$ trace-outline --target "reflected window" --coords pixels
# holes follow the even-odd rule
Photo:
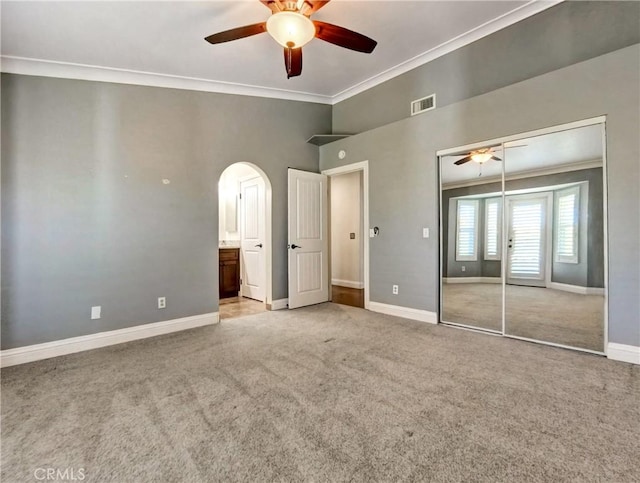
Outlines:
[[[458,200],[457,205],[457,219],[456,242],[456,261],[477,261],[478,228],[478,212],[479,200]]]
[[[501,260],[501,198],[495,198],[493,199],[487,199],[485,202],[485,232],[484,255],[484,260]]]
[[[579,220],[579,206],[580,186],[558,191],[556,201],[556,225],[555,230],[556,234],[555,261],[562,263],[578,263],[578,242]]]

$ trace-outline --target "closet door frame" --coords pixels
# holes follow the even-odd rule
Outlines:
[[[606,123],[606,116],[600,116],[521,133],[436,151],[436,160],[438,172],[439,204],[439,254],[440,266],[438,323],[491,335],[500,336],[589,353],[607,356],[609,324],[609,297],[608,242],[608,201]],[[575,129],[600,124],[602,136],[603,221],[604,295],[604,307],[603,334],[604,346],[602,351],[598,351],[546,341],[506,334],[506,278],[508,274],[506,249],[508,245],[508,212],[505,193],[505,167],[508,161],[506,144],[529,138],[557,132]],[[501,146],[503,155],[502,182],[502,232],[503,262],[501,267],[502,287],[502,332],[467,325],[442,321],[443,303],[443,215],[442,210],[443,204],[441,158],[467,151],[484,148],[488,146]]]

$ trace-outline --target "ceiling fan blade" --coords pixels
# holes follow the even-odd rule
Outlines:
[[[263,23],[254,24],[236,28],[210,35],[204,39],[211,44],[216,44],[235,40],[255,35],[266,32],[266,22],[261,22]]]
[[[327,42],[337,45],[344,48],[365,53],[370,53],[375,49],[377,42],[370,38],[358,33],[339,26],[319,21],[313,21],[316,27],[316,37]]]
[[[280,7],[279,6],[275,0],[258,0],[274,13],[280,11]]]
[[[331,0],[305,0],[304,4],[305,3],[306,3],[310,5],[310,9],[304,10],[304,15],[309,16],[316,12],[325,6]]]
[[[302,71],[302,48],[293,49],[285,48],[284,50],[285,66],[287,74],[287,78],[295,77],[300,75]]]
[[[456,165],[461,165],[466,163],[472,160],[471,155],[469,155],[459,160],[454,163]]]
[[[495,156],[492,156],[491,159],[497,161],[502,161],[502,159]]]

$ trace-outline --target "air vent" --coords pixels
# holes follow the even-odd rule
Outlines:
[[[411,102],[411,116],[416,115],[436,108],[436,94],[431,95]]]

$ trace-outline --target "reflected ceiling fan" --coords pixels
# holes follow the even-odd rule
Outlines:
[[[484,148],[482,149],[475,150],[465,154],[464,157],[458,160],[453,164],[457,165],[461,165],[466,163],[470,161],[473,161],[479,164],[483,164],[490,160],[501,161],[503,160],[494,155],[494,151],[490,148]]]
[[[502,161],[502,159],[496,156],[496,151],[502,150],[502,146],[492,146],[494,147],[483,148],[470,151],[471,152],[460,154],[464,157],[454,162],[455,165],[462,165],[470,161],[474,161],[476,163],[481,165],[491,160],[498,161]],[[517,148],[527,146],[527,144],[510,144],[509,146],[505,146],[505,148]]]
[[[330,0],[317,1],[313,0],[298,0],[294,1],[278,0],[258,0],[273,12],[267,21],[259,23],[236,28],[210,35],[204,39],[211,44],[216,44],[239,39],[267,32],[284,48],[284,56],[287,78],[298,76],[302,73],[302,47],[315,37],[338,46],[363,53],[370,53],[375,49],[377,41],[358,33],[336,25],[310,19],[311,15],[327,4]]]

